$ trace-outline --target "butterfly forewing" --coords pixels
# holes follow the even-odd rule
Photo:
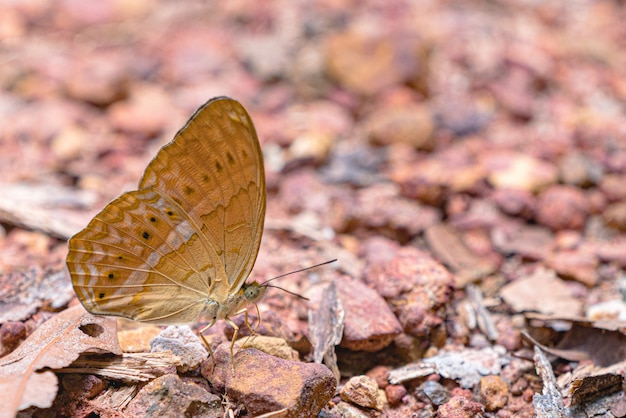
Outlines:
[[[252,269],[257,255],[263,230],[266,202],[265,180],[262,154],[253,124],[247,112],[237,101],[219,97],[210,101],[198,110],[178,133],[171,143],[163,147],[145,171],[139,187],[154,187],[165,190],[194,218],[207,241],[221,258],[228,280],[228,291],[232,292],[240,288]],[[200,139],[204,137],[211,137],[210,141]]]
[[[85,229],[71,239],[67,263],[75,290],[81,301],[91,312],[122,316],[143,321],[165,324],[187,323],[195,320],[209,298],[221,303],[231,293],[242,285],[252,268],[260,245],[265,209],[265,188],[262,156],[254,128],[248,114],[238,102],[226,98],[212,99],[197,111],[171,142],[162,149],[147,167],[138,190],[124,194],[106,206]]]

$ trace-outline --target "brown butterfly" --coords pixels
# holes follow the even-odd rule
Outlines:
[[[193,323],[201,314],[211,321],[199,333],[212,356],[211,348],[202,333],[222,318],[235,329],[231,347],[231,356],[238,329],[230,317],[246,312],[245,324],[249,328],[246,305],[259,301],[268,285],[256,283],[245,283],[255,263],[262,236],[266,206],[266,193],[263,156],[252,120],[241,104],[227,97],[218,97],[210,100],[196,111],[171,142],[164,146],[146,168],[137,190],[125,193],[110,203],[92,219],[86,228],[70,239],[67,262],[75,292],[83,305],[90,313],[124,317],[143,322],[161,325]]]

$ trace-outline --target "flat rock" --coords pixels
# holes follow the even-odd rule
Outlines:
[[[223,392],[232,401],[242,403],[251,416],[287,409],[284,416],[291,417],[313,417],[318,415],[321,410],[335,394],[336,381],[331,371],[325,365],[286,360],[266,354],[256,349],[241,349],[234,354],[234,373],[231,365],[229,349],[230,343],[222,343],[215,352],[215,367],[212,373],[212,363],[210,359],[203,363],[201,372],[219,392]]]
[[[337,280],[337,290],[345,311],[344,335],[340,346],[356,351],[362,350],[372,352],[378,351],[387,346],[402,332],[402,326],[385,301],[376,291],[368,287],[359,281],[344,277]]]
[[[394,312],[406,333],[416,337],[428,336],[432,330],[443,324],[445,317],[445,307],[451,301],[454,284],[454,278],[443,265],[434,260],[430,255],[412,247],[402,247],[392,259],[386,262],[373,264],[368,263],[366,278],[367,282],[373,286],[379,294],[391,302]]]
[[[382,410],[385,401],[379,395],[379,388],[375,380],[365,375],[352,377],[344,386],[340,391],[340,395],[342,399],[362,407],[379,410]]]
[[[190,380],[182,379],[176,375],[170,374],[159,377],[148,384],[133,398],[124,411],[126,417],[175,417],[196,416],[222,418],[224,413],[220,397],[209,392],[199,384]]]
[[[189,326],[170,326],[163,330],[160,334],[150,341],[151,352],[157,352],[170,351],[181,359],[182,365],[178,367],[178,371],[182,373],[190,371],[199,367],[203,360],[207,358],[208,354],[207,350],[201,341],[191,329]]]
[[[555,185],[542,192],[538,198],[536,218],[537,222],[554,230],[569,229],[581,230],[585,225],[589,212],[590,205],[586,196],[580,189],[570,186]]]
[[[596,285],[600,279],[598,272],[599,260],[593,252],[585,250],[585,247],[573,250],[557,251],[550,254],[546,259],[546,264],[557,272],[561,276],[580,282],[590,287]]]
[[[496,152],[488,152],[482,157],[482,161],[488,172],[488,181],[497,189],[515,189],[524,190],[530,192],[536,192],[548,186],[557,182],[558,178],[557,168],[552,164],[525,154],[510,152],[494,151]]]

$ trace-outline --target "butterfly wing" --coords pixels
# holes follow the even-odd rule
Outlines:
[[[215,283],[213,290],[220,301],[228,294],[238,290],[248,277],[256,260],[262,236],[266,205],[266,193],[263,156],[252,120],[241,104],[229,98],[221,97],[211,100],[197,110],[186,125],[178,132],[173,141],[162,148],[146,170],[140,184],[140,188],[154,187],[166,191],[195,220],[201,231],[220,258],[224,267],[228,284]],[[211,140],[199,140],[206,137]]]
[[[259,249],[265,211],[265,190],[262,155],[253,125],[247,113],[238,102],[224,98],[211,100],[197,111],[169,144],[164,147],[147,167],[138,190],[124,194],[105,207],[85,228],[70,240],[67,263],[77,295],[86,308],[94,313],[123,316],[142,321],[163,324],[193,322],[209,300],[223,301],[233,289],[238,289],[250,273]]]
[[[114,315],[157,324],[182,324],[194,321],[204,307],[209,296],[208,281],[220,274],[218,254],[208,252],[191,219],[171,198],[155,189],[143,189],[126,193],[111,202],[97,215],[93,218],[86,228],[70,239],[67,263],[75,291],[83,305],[92,313]]]

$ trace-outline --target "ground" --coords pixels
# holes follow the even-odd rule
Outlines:
[[[135,416],[160,409],[201,416],[250,416],[282,409],[292,416],[538,416],[601,414],[626,417],[623,398],[626,232],[626,6],[620,1],[312,1],[222,2],[149,0],[96,2],[31,0],[0,3],[0,320],[0,383],[14,388],[30,380],[39,391],[21,391],[13,408],[34,416],[76,415]],[[264,153],[267,196],[265,231],[251,280],[260,281],[335,258],[337,262],[271,282],[310,300],[270,288],[258,307],[262,320],[248,349],[236,350],[232,373],[228,348],[233,329],[220,323],[206,334],[215,352],[214,364],[194,334],[171,329],[158,336],[176,356],[149,349],[149,341],[162,330],[90,315],[80,309],[65,266],[68,239],[87,225],[91,217],[122,192],[135,189],[147,164],[198,107],[214,96],[234,97],[250,112]],[[248,334],[242,315],[234,320]],[[259,318],[256,308],[250,307],[251,321]],[[195,332],[207,323],[199,317]]]

